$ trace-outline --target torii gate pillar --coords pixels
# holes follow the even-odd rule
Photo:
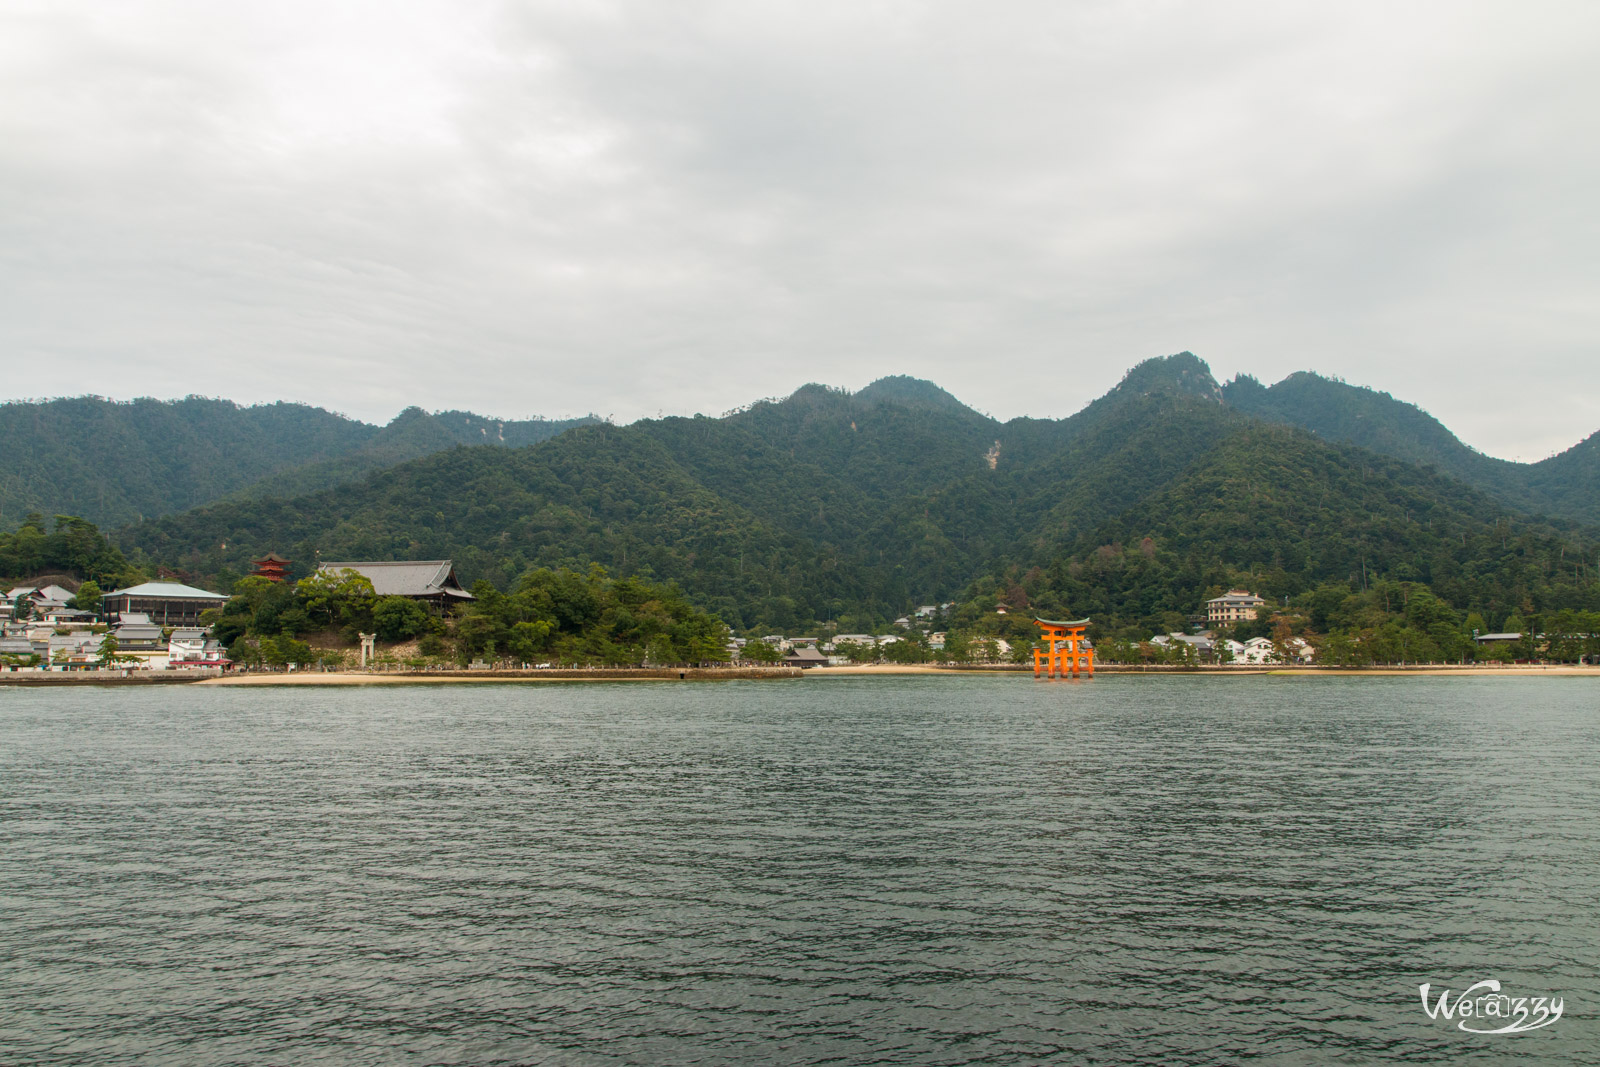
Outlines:
[[[1090,620],[1056,621],[1036,618],[1035,622],[1042,630],[1041,639],[1049,648],[1035,647],[1034,654],[1035,677],[1059,677],[1076,676],[1082,673],[1092,676],[1094,672],[1094,651],[1083,633]]]

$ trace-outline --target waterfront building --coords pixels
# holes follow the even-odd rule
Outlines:
[[[126,613],[142,614],[151,622],[159,626],[198,625],[205,610],[220,609],[230,599],[224,595],[173,582],[159,582],[144,583],[105,594],[102,600],[106,617],[120,619]]]
[[[220,643],[209,637],[207,630],[198,628],[180,628],[173,631],[168,644],[168,666],[174,668],[203,667],[225,667],[230,663]]]
[[[803,645],[792,649],[783,659],[784,665],[808,668],[829,665],[829,657],[825,656],[813,645]]]

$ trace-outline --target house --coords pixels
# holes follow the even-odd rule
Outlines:
[[[1202,635],[1191,635],[1174,632],[1169,634],[1158,635],[1150,639],[1149,644],[1159,647],[1173,647],[1179,645],[1186,645],[1193,649],[1197,655],[1204,657],[1212,655],[1215,651],[1216,645],[1212,638]]]
[[[1524,633],[1518,632],[1514,633],[1500,633],[1478,634],[1474,636],[1474,640],[1480,645],[1495,645],[1515,643],[1523,639]]]
[[[43,659],[48,652],[48,642],[37,641],[24,637],[13,636],[0,638],[0,665],[5,665],[9,661],[24,663],[31,657],[37,655]]]
[[[111,635],[116,641],[119,655],[131,655],[147,661],[156,656],[166,657],[168,643],[163,634],[163,626],[151,621],[147,614],[128,612],[121,614],[119,624],[111,630]]]
[[[851,633],[835,635],[831,640],[821,646],[822,651],[834,651],[845,645],[871,646],[877,642],[877,638],[868,634]]]
[[[107,618],[120,618],[125,614],[140,614],[156,626],[198,625],[205,611],[222,608],[230,597],[178,583],[157,581],[144,583],[105,594],[101,601]]]
[[[168,644],[167,664],[170,668],[224,667],[231,663],[220,643],[208,637],[209,631],[198,628],[180,628],[173,631]]]
[[[65,627],[72,626],[89,626],[93,624],[95,617],[92,612],[75,609],[62,606],[51,606],[40,610],[39,617],[53,626]]]
[[[43,586],[21,586],[15,587],[5,593],[5,598],[9,601],[14,601],[20,596],[25,596],[36,603],[52,602],[64,604],[75,596],[74,592],[56,584],[48,584]]]
[[[938,651],[945,649],[947,632],[933,632],[929,636],[929,648]]]
[[[937,605],[922,605],[915,608],[914,617],[921,619],[930,618],[936,614],[939,609]]]
[[[1260,608],[1264,606],[1267,601],[1245,590],[1231,590],[1223,595],[1207,601],[1205,605],[1205,621],[1207,625],[1229,627],[1243,621],[1256,619]]]
[[[56,584],[48,584],[41,586],[17,586],[6,592],[5,603],[0,609],[9,618],[15,618],[15,606],[19,598],[28,602],[30,618],[41,619],[51,614],[69,610],[66,604],[76,596],[73,591]]]
[[[82,631],[74,633],[62,634],[51,633],[47,638],[48,646],[47,662],[54,667],[69,668],[74,665],[83,666],[86,660],[98,660],[98,649],[101,639],[98,635]]]
[[[1242,663],[1259,664],[1271,664],[1281,662],[1278,652],[1271,640],[1264,637],[1255,637],[1244,643],[1242,651],[1235,653],[1235,660]]]
[[[347,569],[369,579],[377,596],[401,596],[429,603],[442,609],[453,603],[473,599],[472,595],[461,586],[455,574],[451,560],[427,561],[361,562],[323,562],[318,567],[318,573],[336,573]]]
[[[829,658],[820,653],[813,644],[792,649],[783,659],[784,665],[808,668],[829,665]]]
[[[1284,648],[1292,660],[1302,663],[1310,663],[1315,659],[1316,649],[1305,639],[1298,637],[1290,637],[1284,643]]]
[[[910,629],[912,625],[911,619],[908,617],[900,617],[894,620],[894,625],[903,629]]]
[[[1010,655],[1011,649],[1010,643],[1004,639],[989,637],[980,637],[972,640],[969,647],[971,656],[974,660],[985,662],[991,662],[1004,659]]]

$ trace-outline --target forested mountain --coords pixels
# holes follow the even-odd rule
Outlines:
[[[1301,427],[1329,440],[1354,444],[1413,464],[1428,465],[1482,490],[1520,510],[1600,524],[1600,432],[1556,456],[1528,465],[1487,456],[1462,443],[1455,435],[1425,411],[1382,392],[1337,381],[1308,372],[1298,372],[1268,388],[1249,376],[1240,376],[1224,388],[1226,403],[1242,411]]]
[[[546,440],[572,427],[597,424],[600,420],[593,416],[564,420],[533,419],[518,421],[493,420],[469,412],[449,411],[431,414],[412,406],[374,433],[361,448],[339,457],[291,468],[254,482],[229,495],[238,498],[263,499],[301,495],[353,481],[370,472],[462,445],[491,445],[516,448]]]
[[[847,631],[879,624],[918,604],[964,596],[990,605],[1006,597],[1148,626],[1191,611],[1218,585],[1246,581],[1274,598],[1337,581],[1359,590],[1382,578],[1409,578],[1439,586],[1459,607],[1504,613],[1510,605],[1563,605],[1596,600],[1594,530],[1527,518],[1446,475],[1258,418],[1231,405],[1203,362],[1187,353],[1139,365],[1112,391],[1069,419],[995,422],[928,383],[889,378],[854,395],[816,385],[721,418],[674,418],[578,428],[530,448],[454,448],[377,472],[354,484],[286,499],[234,500],[131,528],[120,539],[135,556],[225,578],[254,554],[274,549],[309,569],[317,558],[454,558],[463,577],[506,585],[530,567],[601,563],[616,574],[673,580],[735,627],[786,630],[831,620]]]
[[[382,428],[306,405],[279,403],[242,407],[227,401],[193,397],[177,401],[141,399],[128,402],[82,397],[0,405],[0,528],[11,528],[28,513],[76,515],[102,525],[124,524],[209,503],[242,490],[255,495],[308,492],[334,485],[378,468],[465,443],[522,446],[553,436],[570,426],[596,420],[498,422],[462,412],[427,413],[411,408]]]

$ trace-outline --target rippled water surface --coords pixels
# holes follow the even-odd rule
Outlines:
[[[1111,678],[1056,684],[1007,675],[706,684],[660,683],[333,689],[0,690],[0,1062],[55,1063],[911,1063],[1600,1062],[1600,679]],[[1564,997],[1562,1020],[1530,1034],[1480,1038],[1422,1013],[1419,984],[1462,988],[1491,977],[1516,994]]]

